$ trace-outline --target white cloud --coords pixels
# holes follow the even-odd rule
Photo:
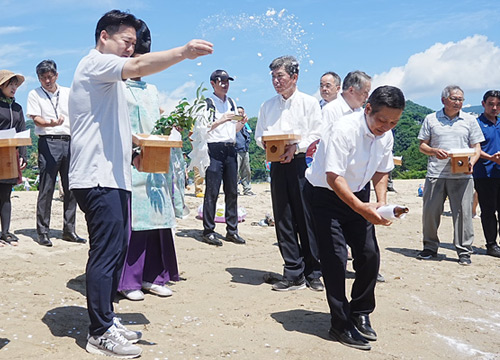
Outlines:
[[[181,99],[186,98],[190,101],[194,98],[196,87],[196,81],[189,81],[170,92],[159,91],[160,106],[166,113],[170,113],[175,107]]]
[[[0,27],[0,35],[7,35],[9,34],[22,32],[26,30],[28,28],[17,26],[7,26],[5,27]]]
[[[30,43],[19,43],[17,44],[6,44],[0,45],[0,68],[9,68],[14,67],[21,61],[30,55],[29,49]]]
[[[404,66],[394,67],[388,71],[374,76],[373,81],[373,88],[382,85],[393,85],[401,88],[405,94],[407,98],[416,99],[429,96],[438,96],[443,88],[450,84],[456,84],[463,88],[466,94],[470,91],[483,91],[490,88],[498,88],[500,83],[500,48],[490,41],[484,35],[474,35],[457,42],[437,43],[423,52],[412,55]]]

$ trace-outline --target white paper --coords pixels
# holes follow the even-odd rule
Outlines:
[[[406,212],[399,216],[401,217],[396,217],[394,214],[394,210],[398,205],[389,204],[381,207],[377,209],[377,213],[382,217],[387,220],[402,219],[406,216]]]
[[[263,131],[262,137],[263,136],[284,135],[291,134],[295,135],[299,135],[300,133],[300,131],[294,130],[293,129],[287,130],[274,129],[270,129],[270,130]]]
[[[28,129],[26,130],[21,132],[15,133],[15,138],[30,138],[30,130]]]
[[[451,149],[447,152],[451,155],[460,156],[471,156],[475,154],[475,150],[471,148],[456,148],[455,149]]]
[[[16,136],[16,132],[14,128],[9,128],[11,129],[4,130],[0,130],[0,139],[11,139],[15,137]]]

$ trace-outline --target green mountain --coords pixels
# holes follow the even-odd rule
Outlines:
[[[426,115],[434,112],[433,110],[415,103],[407,99],[405,109],[397,125],[393,130],[394,138],[394,154],[403,157],[403,162],[402,166],[397,166],[393,172],[393,178],[421,178],[425,177],[427,165],[427,156],[423,154],[419,151],[419,146],[420,142],[417,137],[422,123]]]

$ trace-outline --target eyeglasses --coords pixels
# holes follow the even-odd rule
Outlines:
[[[48,73],[38,76],[40,81],[53,81],[56,77],[56,75],[52,73]]]
[[[464,98],[454,97],[450,97],[452,96],[448,97],[449,100],[453,102],[463,102],[464,100]]]

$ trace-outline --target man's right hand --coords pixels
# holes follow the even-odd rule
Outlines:
[[[211,54],[213,53],[213,44],[205,40],[193,39],[187,43],[184,47],[183,52],[185,58],[191,59],[195,59],[198,57]]]
[[[436,158],[443,160],[443,159],[447,159],[449,156],[448,152],[442,149],[438,148],[435,149],[435,154]]]
[[[392,224],[392,222],[380,216],[376,210],[378,205],[374,203],[363,203],[362,208],[357,212],[361,215],[368,221],[374,225],[379,225],[388,226]]]

